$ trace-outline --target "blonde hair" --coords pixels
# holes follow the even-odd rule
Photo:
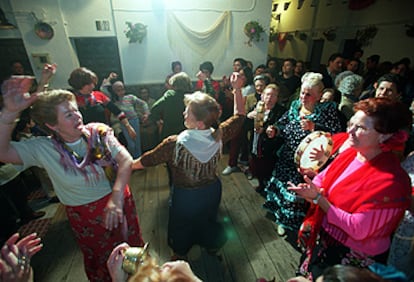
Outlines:
[[[140,265],[137,272],[132,276],[128,280],[128,282],[162,282],[161,278],[160,269],[155,260],[155,259],[149,257]]]
[[[177,91],[190,92],[192,88],[192,85],[190,77],[184,72],[179,72],[171,77],[169,80],[169,84],[173,87],[173,89]]]
[[[273,83],[272,84],[268,84],[264,89],[263,92],[267,89],[271,89],[275,90],[278,95],[279,95],[280,91],[280,88],[277,84]]]
[[[216,100],[209,95],[198,91],[191,94],[186,94],[184,97],[184,102],[185,106],[188,106],[191,111],[194,115],[197,121],[202,121],[207,129],[208,128],[212,127],[216,129],[213,133],[214,140],[219,140],[221,137],[221,132],[218,128],[219,122],[219,118],[221,114],[221,110],[219,105]]]
[[[67,101],[70,102],[76,102],[76,99],[73,93],[69,91],[61,89],[56,90],[52,90],[39,93],[37,99],[34,103],[31,108],[31,117],[41,129],[49,133],[53,132],[44,124],[57,125],[57,106],[62,103]]]
[[[173,269],[167,272],[162,271],[162,266],[157,265],[156,260],[148,256],[144,261],[138,268],[137,272],[128,279],[128,282],[171,282],[196,281],[193,279],[185,275],[180,271],[176,269]]]
[[[301,82],[302,80],[302,84],[301,88],[313,88],[317,87],[321,93],[324,88],[324,85],[322,81],[323,77],[322,74],[318,73],[310,72],[306,72],[302,77]]]

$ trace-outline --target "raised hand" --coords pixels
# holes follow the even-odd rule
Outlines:
[[[40,84],[47,84],[52,76],[56,73],[57,68],[57,64],[45,64],[42,70],[42,74],[41,79],[39,83]]]
[[[316,147],[312,149],[312,150],[309,154],[309,158],[313,161],[318,161],[322,159],[325,155],[325,151],[322,144],[321,143],[320,148],[316,148]]]
[[[233,88],[234,89],[241,89],[245,84],[245,77],[240,75],[238,72],[233,72],[230,77],[230,81]]]
[[[114,72],[111,72],[108,77],[107,79],[109,80],[116,79],[118,76],[118,74]]]
[[[5,112],[12,113],[18,113],[22,111],[28,107],[36,100],[37,96],[36,94],[30,95],[28,92],[33,82],[34,77],[22,76],[13,76],[2,84],[3,102],[3,115]]]

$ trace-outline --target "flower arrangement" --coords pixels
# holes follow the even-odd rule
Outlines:
[[[364,47],[369,46],[372,42],[373,39],[376,35],[378,31],[378,28],[374,25],[370,25],[363,29],[357,30],[356,35],[356,39],[359,45],[359,46]]]
[[[262,40],[262,34],[265,30],[264,29],[260,23],[256,21],[250,21],[246,23],[244,27],[244,32],[249,39],[246,43],[247,43],[250,47],[253,40],[254,40],[258,42]]]
[[[131,43],[135,43],[137,42],[142,43],[142,41],[146,35],[147,33],[147,26],[141,23],[137,23],[133,24],[132,22],[126,22],[127,28],[124,32],[126,36],[129,40],[128,42]]]
[[[270,43],[275,42],[278,40],[278,32],[274,29],[276,28],[272,27],[270,28],[269,41]]]

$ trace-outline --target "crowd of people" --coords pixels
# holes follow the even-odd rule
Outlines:
[[[323,69],[309,71],[303,62],[289,58],[282,60],[272,58],[253,69],[246,59],[234,58],[232,73],[218,81],[213,79],[214,64],[208,60],[200,64],[195,85],[178,60],[172,63],[172,73],[166,77],[165,92],[158,100],[151,99],[148,88],[142,87],[139,94],[130,93],[116,73],[110,73],[97,91],[98,78],[93,71],[83,67],[75,69],[69,76],[70,90],[46,90],[45,85],[56,70],[56,65],[46,65],[34,93],[28,93],[33,84],[32,76],[11,77],[2,84],[2,108],[0,116],[0,161],[6,164],[20,165],[25,169],[36,166],[46,171],[58,199],[65,207],[68,218],[84,257],[85,270],[90,281],[125,281],[129,278],[122,270],[123,251],[130,246],[144,246],[133,198],[128,185],[131,171],[165,163],[169,173],[170,195],[167,239],[173,254],[171,259],[181,263],[168,262],[160,267],[151,259],[147,265],[157,278],[152,281],[164,281],[171,271],[186,281],[199,281],[185,261],[192,246],[199,245],[215,256],[228,240],[222,226],[216,220],[222,192],[221,182],[217,170],[222,151],[228,151],[229,161],[221,175],[244,172],[249,179],[257,178],[258,186],[254,188],[264,199],[263,207],[277,225],[277,235],[294,234],[302,254],[297,273],[302,275],[289,281],[324,281],[330,276],[346,272],[339,265],[364,269],[359,275],[383,281],[372,273],[378,263],[402,271],[405,280],[413,279],[414,273],[410,266],[414,260],[413,179],[413,115],[414,81],[409,59],[404,58],[394,64],[381,64],[379,55],[369,56],[365,65],[360,60],[362,50],[356,50],[355,57],[346,59],[339,53],[332,54]],[[7,281],[16,276],[30,279],[32,273],[28,260],[42,248],[35,234],[20,240],[9,230],[0,259],[0,277]],[[30,107],[30,117],[45,135],[17,142],[10,139],[20,113]],[[301,145],[317,132],[329,139],[332,151],[319,144],[310,150],[309,159],[317,163],[314,168],[304,167],[297,155]],[[155,148],[144,149],[143,142],[152,133],[158,144]],[[36,217],[23,200],[26,217]]]

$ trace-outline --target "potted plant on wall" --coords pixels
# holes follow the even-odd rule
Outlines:
[[[252,41],[254,40],[258,42],[262,40],[262,33],[264,33],[264,29],[260,23],[256,21],[250,21],[246,23],[244,27],[244,31],[245,35],[250,39],[246,42],[249,46],[252,46]]]
[[[276,28],[272,27],[270,28],[269,41],[270,43],[275,42],[278,40],[278,32],[274,29]]]
[[[132,22],[126,22],[127,28],[124,32],[126,36],[129,40],[128,42],[131,43],[135,43],[137,42],[142,43],[142,41],[145,37],[147,34],[147,26],[141,23],[137,23],[133,24]]]
[[[378,31],[378,29],[375,25],[371,25],[361,29],[357,30],[356,35],[356,39],[359,45],[359,46],[364,47],[369,46],[372,42],[373,39],[376,35]]]

